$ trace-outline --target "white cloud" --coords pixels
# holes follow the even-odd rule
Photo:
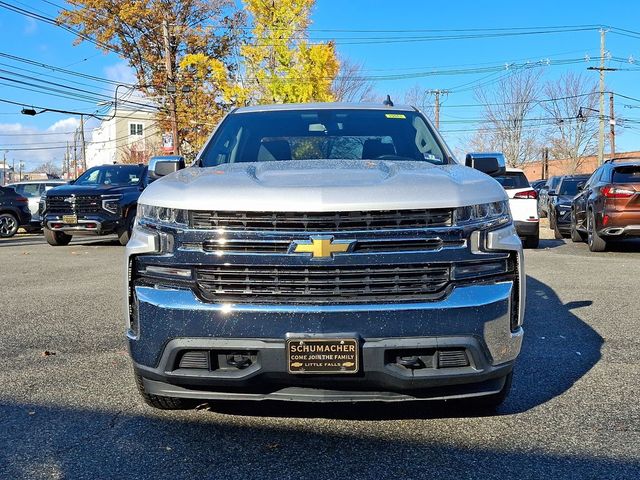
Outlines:
[[[104,71],[107,78],[113,81],[126,84],[136,84],[136,78],[134,70],[124,61],[105,67]]]
[[[24,170],[28,172],[44,162],[52,161],[61,167],[65,152],[66,141],[73,145],[73,133],[79,124],[79,119],[72,117],[57,121],[45,129],[36,128],[19,123],[0,123],[0,159],[6,151],[7,164],[23,162],[25,166]]]

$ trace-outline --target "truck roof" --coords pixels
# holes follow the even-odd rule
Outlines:
[[[341,109],[368,110],[410,111],[416,111],[414,107],[407,105],[401,105],[387,106],[381,103],[357,103],[335,102],[325,102],[321,103],[302,103],[280,104],[260,105],[244,107],[239,107],[231,113],[244,113],[257,112],[276,111],[299,110],[316,110],[320,109],[329,110]]]

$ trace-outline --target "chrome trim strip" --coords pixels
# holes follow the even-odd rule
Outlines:
[[[160,308],[179,310],[202,310],[229,314],[233,312],[306,313],[371,312],[392,312],[414,310],[431,310],[442,309],[471,308],[501,301],[509,297],[514,282],[507,281],[492,284],[480,285],[459,286],[454,288],[450,295],[439,301],[411,303],[347,304],[323,305],[304,304],[284,305],[263,304],[259,305],[245,304],[228,304],[206,303],[200,301],[190,289],[163,288],[157,288],[142,286],[135,287],[138,300]]]

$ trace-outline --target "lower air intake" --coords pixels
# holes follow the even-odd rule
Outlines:
[[[207,350],[203,350],[186,351],[181,357],[179,364],[179,368],[196,369],[209,369],[209,355]]]
[[[444,351],[438,351],[438,368],[456,368],[469,366],[469,360],[465,350],[448,350]]]

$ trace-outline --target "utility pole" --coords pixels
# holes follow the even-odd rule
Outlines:
[[[609,96],[610,110],[610,118],[609,122],[610,126],[610,158],[615,158],[616,154],[615,141],[615,130],[616,122],[614,108],[614,93],[610,92]]]
[[[588,70],[599,70],[599,125],[598,148],[598,165],[602,165],[604,161],[605,120],[605,71],[615,71],[618,69],[605,67],[605,59],[606,55],[605,42],[606,29],[600,29],[600,67],[587,67]]]
[[[170,118],[172,127],[173,147],[174,155],[180,155],[179,147],[180,143],[178,136],[176,96],[168,91],[168,87],[171,85],[175,94],[175,82],[173,76],[170,45],[169,26],[168,20],[165,18],[162,23],[164,46],[164,54],[167,83],[164,91],[169,95],[170,111]]]
[[[602,165],[604,161],[604,108],[604,100],[605,78],[604,70],[605,66],[605,31],[602,27],[600,30],[600,58],[599,81],[599,126],[598,149],[598,165]]]
[[[542,169],[541,178],[544,179],[548,179],[549,175],[549,169],[548,162],[549,150],[546,146],[542,151]]]
[[[81,143],[82,159],[82,166],[83,172],[86,171],[86,148],[84,130],[84,123],[83,116],[81,113],[80,118],[80,139]]]
[[[69,179],[70,177],[70,160],[69,147],[69,143],[67,140],[66,144],[66,148],[64,157],[63,168],[63,178]]]
[[[435,125],[436,129],[439,129],[439,125],[440,121],[439,122],[440,112],[440,94],[447,94],[450,92],[447,90],[436,89],[434,90],[428,90],[428,94],[429,93],[434,95],[434,115]]]

